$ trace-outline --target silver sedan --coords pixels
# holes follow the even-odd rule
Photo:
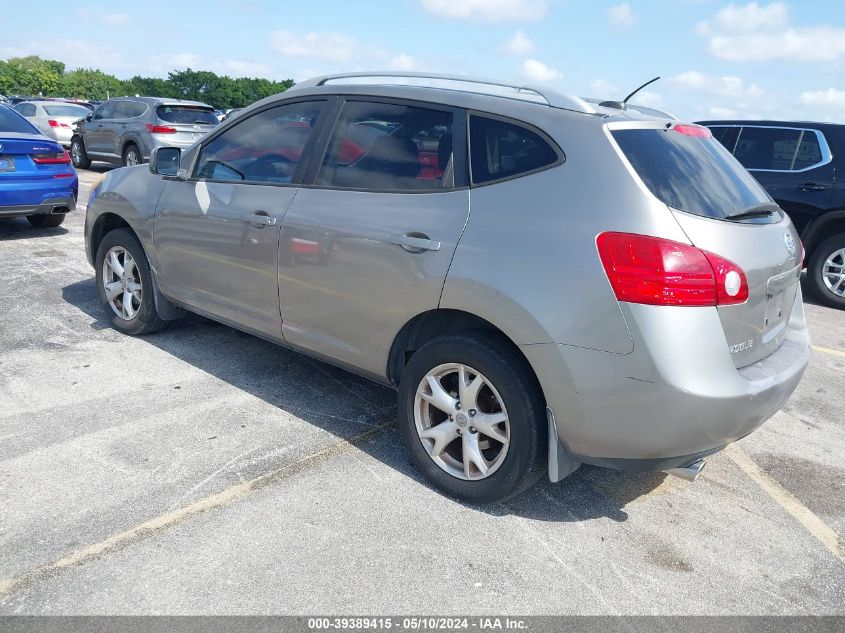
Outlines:
[[[41,131],[45,135],[56,140],[64,146],[70,146],[74,122],[84,117],[90,113],[89,109],[81,105],[56,101],[26,101],[16,105],[15,110]]]

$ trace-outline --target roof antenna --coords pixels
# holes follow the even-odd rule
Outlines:
[[[643,84],[630,93],[623,101],[605,101],[598,104],[602,107],[614,108],[625,111],[627,102],[636,94],[644,88],[660,79],[660,75]]]

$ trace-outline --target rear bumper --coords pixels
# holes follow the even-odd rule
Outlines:
[[[0,206],[0,217],[14,217],[43,214],[47,215],[55,213],[66,213],[74,210],[76,206],[76,200],[71,196],[44,199],[41,203],[34,205],[14,205]]]
[[[784,343],[773,353],[755,364],[736,370],[715,308],[683,308],[622,304],[635,341],[634,353],[616,354],[556,344],[528,345],[521,348],[537,373],[548,403],[554,412],[559,439],[570,455],[578,461],[630,471],[664,470],[689,464],[751,433],[783,406],[798,384],[810,359],[810,344],[799,290]]]

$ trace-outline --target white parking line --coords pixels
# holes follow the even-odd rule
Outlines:
[[[725,450],[726,455],[735,463],[771,497],[783,508],[803,525],[805,529],[843,563],[845,563],[845,549],[836,532],[825,523],[790,492],[784,488],[781,484],[760,468],[744,450],[738,444],[731,444]]]

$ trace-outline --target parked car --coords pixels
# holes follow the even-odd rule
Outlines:
[[[75,208],[78,191],[78,179],[67,152],[58,142],[43,135],[21,115],[5,105],[0,105],[0,218],[25,216],[32,225],[39,228],[56,227],[63,222],[66,214]]]
[[[702,127],[624,107],[594,106],[579,98],[446,76],[397,76],[395,85],[381,72],[370,84],[365,73],[319,78],[253,105],[187,149],[158,147],[147,167],[111,171],[93,192],[85,223],[86,249],[104,309],[117,331],[145,335],[190,310],[397,387],[400,429],[414,463],[433,483],[450,494],[474,501],[501,499],[525,490],[544,471],[556,482],[584,463],[631,471],[666,470],[693,479],[707,456],[754,430],[783,405],[804,373],[810,353],[799,282],[801,253],[794,225],[747,171]]]
[[[17,112],[29,120],[42,134],[57,141],[66,147],[70,147],[73,128],[76,121],[85,117],[91,111],[80,105],[54,101],[34,101],[19,103],[13,107]]]
[[[219,123],[212,107],[199,102],[147,97],[122,97],[108,100],[76,124],[71,140],[71,157],[76,168],[88,168],[92,160],[104,161],[114,164],[129,166],[146,162],[154,149],[162,146],[189,147]]]
[[[845,177],[845,160],[845,125],[808,122],[757,121],[706,121],[701,124],[709,127],[715,136],[752,174],[766,189],[772,197],[789,215],[798,231],[806,253],[807,281],[818,299],[829,306],[845,309]]]

